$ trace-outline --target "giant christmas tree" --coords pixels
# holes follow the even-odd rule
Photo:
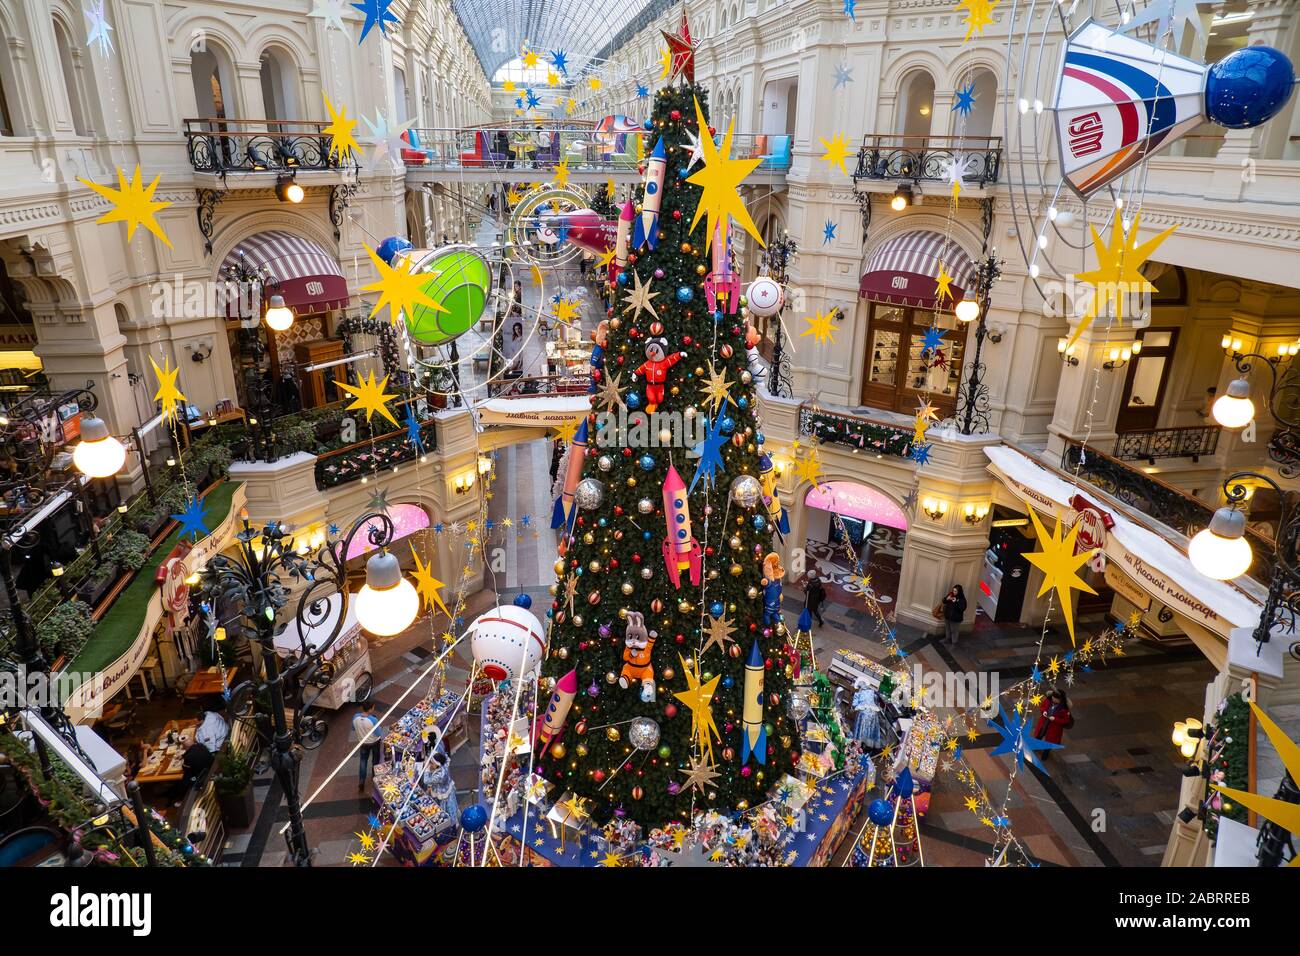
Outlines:
[[[566,520],[542,684],[565,723],[562,732],[540,743],[539,771],[559,789],[587,798],[597,821],[620,809],[646,827],[690,819],[693,810],[734,810],[756,805],[799,758],[798,729],[787,712],[796,658],[779,612],[781,571],[772,552],[774,529],[759,478],[763,436],[746,355],[746,323],[738,310],[738,290],[726,297],[722,273],[730,271],[710,250],[728,228],[753,228],[734,188],[756,161],[728,161],[730,141],[715,149],[706,123],[707,93],[694,85],[688,59],[682,84],[659,91],[647,133],[646,185],[638,192],[630,250],[617,282],[601,361],[593,362],[594,392],[585,448],[579,440],[569,453],[583,456],[583,479]],[[678,420],[704,436],[698,458],[674,439]],[[611,442],[613,432],[623,420],[623,441]],[[690,169],[695,151],[704,159]]]

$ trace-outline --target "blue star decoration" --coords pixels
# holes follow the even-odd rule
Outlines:
[[[638,98],[648,98],[650,94],[649,88],[642,84],[637,85],[636,94]]]
[[[200,499],[192,495],[188,500],[185,507],[181,513],[169,516],[180,523],[179,538],[183,539],[187,535],[193,533],[195,541],[206,536],[210,533],[206,523],[207,512]]]
[[[550,53],[551,59],[554,66],[559,72],[567,76],[567,53],[562,50],[555,50]]]
[[[832,240],[836,238],[836,233],[837,225],[831,219],[827,219],[823,231],[823,244],[829,244]]]
[[[721,451],[727,440],[722,433],[721,422],[725,416],[721,409],[709,425],[704,441],[692,449],[700,459],[688,491],[693,492],[699,480],[703,477],[707,485],[712,483],[715,473],[722,468]]]
[[[362,43],[372,28],[377,24],[382,34],[386,35],[386,23],[399,23],[399,18],[389,10],[392,0],[365,0],[361,3],[353,3],[352,7],[365,15],[365,19],[358,42],[358,46]]]
[[[845,15],[855,22],[856,22],[856,0],[843,0],[843,11]]]
[[[533,89],[529,88],[525,91],[528,108],[533,109],[539,106],[541,102],[539,97],[536,94]]]
[[[530,527],[532,522],[531,515],[527,514],[523,514],[519,520],[519,524],[523,527]]]
[[[942,338],[946,330],[942,330],[933,325],[926,330],[923,340],[922,356],[933,355],[942,344]]]
[[[518,96],[520,97],[516,97],[515,103],[517,108],[522,109],[524,108],[524,101],[522,96]]]
[[[421,434],[420,424],[415,415],[414,411],[413,404],[408,404],[405,422],[407,433],[407,441],[415,448],[418,453],[423,453],[425,449]]]
[[[919,467],[928,464],[932,447],[932,443],[924,443],[922,444],[914,444],[912,447],[910,457]]]
[[[846,64],[842,63],[835,66],[833,71],[834,83],[834,88],[839,89],[848,85],[854,82],[854,78],[852,74],[852,69]]]
[[[1035,738],[1031,732],[1031,728],[1024,714],[1013,709],[1009,714],[1004,704],[999,703],[1000,719],[991,720],[990,725],[1002,738],[997,748],[991,752],[991,756],[1014,754],[1018,770],[1023,770],[1026,761],[1045,772],[1041,757],[1035,756],[1036,752],[1057,749],[1061,749],[1062,745]]]
[[[965,116],[969,115],[974,106],[975,100],[975,85],[973,81],[964,88],[957,90],[957,98],[952,110],[960,113]]]

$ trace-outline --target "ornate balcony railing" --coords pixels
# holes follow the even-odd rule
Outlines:
[[[842,445],[865,452],[906,458],[910,455],[913,430],[860,416],[814,409],[806,404],[799,408],[799,434],[814,436],[824,443]]]
[[[1067,442],[1062,454],[1061,468],[1094,486],[1152,519],[1190,537],[1208,526],[1214,512],[1213,506],[1136,469],[1115,457],[1075,442]],[[1267,582],[1272,578],[1277,549],[1273,540],[1248,528],[1246,534],[1255,557],[1247,574],[1258,581]]]
[[[892,180],[949,182],[951,164],[957,163],[963,182],[984,186],[998,181],[1001,163],[1001,139],[996,137],[913,136],[866,134],[858,155],[858,163],[853,176],[854,180]]]
[[[335,170],[345,166],[338,156],[330,156],[331,137],[323,132],[328,124],[318,121],[202,118],[185,120],[185,131],[191,164],[196,172],[224,174],[228,172],[281,172]]]
[[[1117,437],[1114,457],[1122,461],[1136,461],[1143,460],[1153,463],[1158,459],[1190,457],[1195,463],[1202,456],[1210,456],[1216,452],[1221,429],[1217,426],[1189,426],[1185,427],[1140,430],[1120,433]]]
[[[324,490],[384,472],[435,450],[437,445],[436,422],[430,419],[419,426],[423,451],[418,450],[411,442],[405,429],[336,449],[318,457],[315,466],[316,488]]]

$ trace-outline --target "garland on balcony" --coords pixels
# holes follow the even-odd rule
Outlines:
[[[910,457],[913,433],[902,429],[873,423],[860,419],[823,412],[809,412],[802,430],[826,443],[832,443],[904,458]]]
[[[378,347],[384,373],[394,377],[393,385],[404,385],[406,374],[401,363],[397,336],[394,325],[387,321],[357,317],[350,317],[339,323],[336,331],[343,344],[344,354],[349,356],[353,354],[352,335],[365,334],[375,336],[378,340]],[[346,369],[351,370],[350,364]]]
[[[317,462],[317,484],[322,489],[332,487],[370,476],[395,465],[413,460],[420,454],[408,439],[407,433],[403,431],[374,441],[367,447],[360,447],[347,454],[341,454],[320,458]],[[434,448],[436,427],[434,422],[426,422],[421,427],[421,438],[426,449]]]
[[[1242,791],[1249,789],[1249,705],[1240,692],[1225,698],[1220,705],[1215,736],[1208,759],[1211,782]],[[1246,822],[1248,815],[1246,808],[1213,792],[1207,802],[1204,829],[1210,840],[1216,839],[1218,819],[1222,815],[1239,822]]]

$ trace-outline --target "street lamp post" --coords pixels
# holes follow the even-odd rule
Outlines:
[[[348,607],[346,560],[353,541],[361,532],[376,551],[367,564],[367,586],[361,595],[373,605],[377,600],[385,628],[400,632],[413,621],[418,603],[410,603],[414,588],[403,577],[395,556],[386,550],[394,538],[395,526],[387,514],[376,512],[360,517],[345,536],[332,526],[324,544],[310,557],[300,554],[291,533],[280,523],[269,523],[259,532],[250,525],[245,512],[236,556],[215,555],[201,573],[207,600],[220,596],[227,604],[240,607],[235,618],[244,618],[261,650],[265,674],[243,682],[231,692],[229,708],[234,717],[250,717],[263,694],[269,699],[271,734],[271,766],[285,795],[289,816],[288,847],[295,866],[311,866],[311,853],[304,828],[298,782],[300,754],[294,747],[302,696],[294,701],[294,724],[291,728],[285,713],[285,683],[298,687],[323,676],[331,666],[324,658],[341,631]],[[305,586],[298,600],[295,615],[300,643],[300,656],[282,668],[274,644],[278,614],[292,598],[283,576]],[[204,605],[211,625],[225,625],[215,620],[215,607],[209,603]],[[336,617],[329,599],[340,596]],[[328,626],[325,638],[310,637]]]
[[[957,319],[968,323],[973,317],[967,317],[974,307],[978,307],[978,319],[975,331],[975,349],[966,381],[959,389],[957,414],[962,435],[970,435],[975,432],[987,433],[989,429],[989,389],[983,380],[986,370],[981,358],[984,341],[989,337],[987,322],[992,287],[1001,274],[1001,265],[995,256],[991,255],[982,261],[977,269],[975,295],[973,299],[964,299],[956,305]]]

